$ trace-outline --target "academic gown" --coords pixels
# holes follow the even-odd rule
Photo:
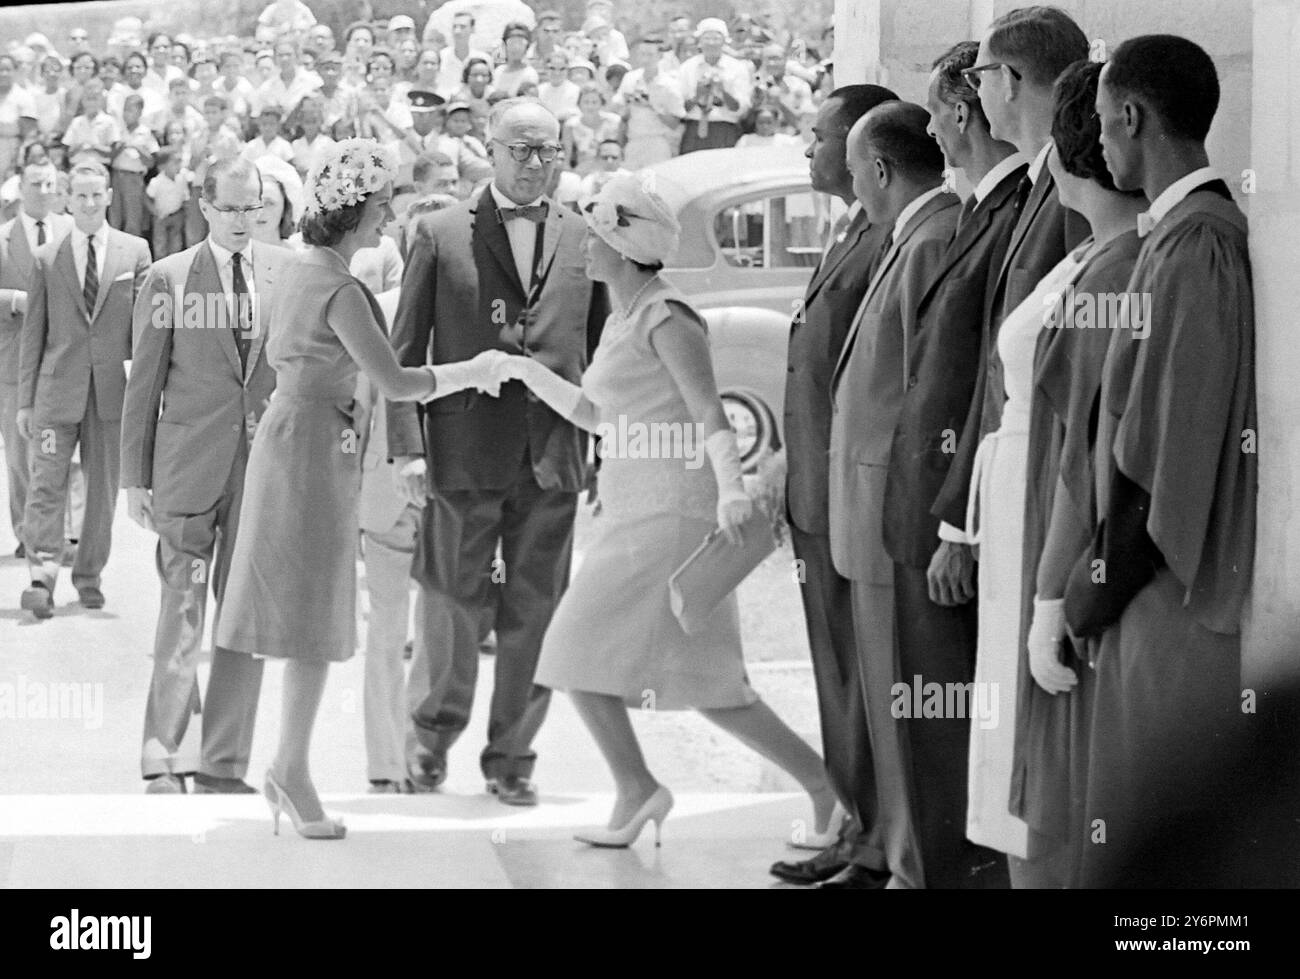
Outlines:
[[[1065,597],[1071,630],[1090,635],[1096,668],[1084,815],[1087,833],[1081,864],[1082,886],[1201,886],[1228,864],[1241,835],[1233,805],[1205,806],[1206,794],[1234,777],[1228,760],[1241,749],[1240,626],[1254,558],[1257,478],[1253,295],[1245,218],[1218,182],[1200,188],[1174,207],[1145,239],[1127,293],[1151,296],[1149,332],[1140,341],[1114,330],[1103,373],[1096,446],[1098,534],[1072,573]],[[1097,582],[1097,559],[1102,559],[1106,581]]]
[[[1095,526],[1095,506],[1092,422],[1110,338],[1120,324],[1113,317],[1114,307],[1096,297],[1122,295],[1132,274],[1141,242],[1135,230],[1108,241],[1094,254],[1074,285],[1074,302],[1063,307],[1063,319],[1040,333],[1035,355],[1035,379],[1030,419],[1024,541],[1015,742],[1009,810],[1029,826],[1029,860],[1021,867],[1023,880],[1033,886],[1069,886],[1074,881],[1082,831],[1083,792],[1087,774],[1087,744],[1093,684],[1092,669],[1082,643],[1063,642],[1061,660],[1079,676],[1079,684],[1069,693],[1051,695],[1038,686],[1030,673],[1027,644],[1040,563],[1054,506],[1069,506],[1082,526]],[[1057,499],[1058,479],[1064,482],[1063,498]]]

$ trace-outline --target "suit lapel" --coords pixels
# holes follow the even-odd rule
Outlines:
[[[554,258],[562,231],[563,218],[560,212],[560,207],[553,201],[548,201],[548,215],[544,226],[542,254],[540,261],[536,267],[540,275],[546,274]]]
[[[855,342],[861,323],[863,313],[867,308],[900,254],[901,250],[934,213],[952,205],[956,198],[952,194],[944,193],[934,196],[911,218],[882,260],[875,276],[858,308],[842,349],[833,375],[832,393],[837,385],[839,375]]]
[[[1034,185],[1028,197],[1022,214],[1015,226],[1002,268],[1000,278],[1004,276],[1029,230],[1046,200],[1054,188],[1054,183],[1048,168],[1044,167],[1038,180]]]
[[[105,242],[105,256],[103,266],[103,272],[98,279],[98,289],[95,306],[90,318],[92,323],[99,313],[116,278],[124,270],[120,267],[125,265],[125,258],[123,244],[114,234],[113,229],[109,229]]]
[[[851,254],[862,236],[866,234],[870,228],[870,223],[867,219],[865,213],[860,211],[848,227],[843,241],[832,246],[825,258],[820,264],[808,288],[804,304],[805,308],[810,304],[823,285],[842,264],[847,256]]]
[[[71,291],[75,297],[75,301],[88,326],[91,318],[84,300],[83,282],[78,279],[72,245],[72,234],[65,237],[58,250],[55,263],[67,280]]]
[[[13,264],[20,281],[27,281],[30,277],[33,265],[33,251],[28,240],[25,228],[22,224],[21,217],[16,217],[11,227],[8,240],[9,259]]]
[[[208,296],[219,295],[222,301],[213,304],[218,320],[216,324],[217,341],[228,361],[236,377],[242,380],[238,350],[228,317],[226,296],[210,246],[205,240],[199,247],[187,276],[184,297],[199,296],[206,300]]]
[[[490,187],[484,189],[473,212],[474,218],[474,233],[479,235],[509,281],[514,284],[520,294],[526,296],[526,290],[520,281],[508,235]]]
[[[275,278],[269,263],[263,255],[259,255],[255,243],[250,252],[253,261],[256,296],[254,304],[254,314],[256,318],[256,330],[252,338],[246,366],[246,377],[251,377],[263,348],[267,334],[270,310],[269,303],[262,301],[271,295],[270,291]]]

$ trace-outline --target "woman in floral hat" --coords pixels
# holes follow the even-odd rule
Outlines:
[[[397,160],[372,140],[353,139],[328,147],[308,176],[302,234],[307,247],[278,283],[268,328],[266,354],[277,375],[277,390],[254,435],[246,476],[245,493],[217,643],[227,649],[286,660],[280,742],[263,789],[276,819],[286,810],[299,834],[312,839],[341,839],[346,833],[341,822],[325,817],[308,769],[310,739],[330,663],[350,659],[355,647],[356,552],[361,464],[361,431],[354,396],[358,372],[363,370],[384,398],[396,401],[425,401],[471,387],[496,391],[494,366],[504,354],[435,367],[401,368],[386,338],[382,312],[371,292],[348,271],[357,250],[378,245],[383,226],[394,217],[391,205]]]

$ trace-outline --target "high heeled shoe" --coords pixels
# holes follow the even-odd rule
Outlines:
[[[328,818],[310,822],[303,821],[289,795],[275,780],[269,769],[265,776],[264,793],[273,816],[273,833],[279,836],[279,820],[282,810],[287,813],[296,831],[304,838],[328,840],[343,839],[346,835],[346,827],[341,821]]]
[[[821,851],[838,841],[841,826],[846,816],[846,811],[837,799],[835,803],[825,831],[809,833],[801,839],[793,838],[789,841],[789,847],[793,849],[799,849]]]
[[[574,840],[596,847],[605,848],[626,848],[636,841],[647,822],[653,820],[655,827],[655,845],[660,846],[661,825],[675,802],[667,787],[660,785],[624,826],[618,829],[594,829],[575,835]]]

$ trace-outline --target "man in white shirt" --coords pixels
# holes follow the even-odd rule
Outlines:
[[[275,44],[274,55],[277,73],[257,88],[251,109],[253,115],[258,115],[263,107],[269,105],[278,105],[286,115],[291,113],[304,96],[319,89],[323,82],[318,74],[301,66],[298,44],[291,39],[282,39]]]
[[[474,16],[468,12],[459,12],[453,16],[451,31],[452,35],[452,44],[441,51],[441,63],[438,85],[440,91],[444,93],[456,93],[464,86],[463,74],[465,65],[471,58],[481,58],[491,65],[494,61],[488,53],[470,47],[470,40],[474,32],[476,22]]]
[[[252,220],[261,205],[261,180],[251,163],[237,159],[215,163],[206,173],[200,206],[209,225],[209,238],[154,264],[135,307],[135,343],[123,410],[122,479],[132,520],[158,536],[157,562],[162,589],[151,685],[145,715],[141,768],[150,794],[185,792],[185,777],[193,774],[195,792],[253,793],[245,782],[262,671],[261,660],[216,646],[205,700],[200,698],[196,673],[201,654],[209,584],[219,611],[238,526],[245,468],[252,436],[276,384],[264,352],[265,331],[282,272],[293,253],[252,239]],[[202,713],[201,757],[190,724],[193,714]]]
[[[749,108],[751,81],[748,63],[724,54],[723,49],[729,37],[725,23],[718,18],[707,18],[701,21],[696,31],[696,37],[701,53],[685,60],[678,73],[678,82],[685,106],[686,125],[680,152],[684,154],[695,150],[735,146],[741,134],[740,122]]]
[[[108,170],[98,163],[78,165],[71,174],[70,210],[75,226],[61,242],[38,251],[33,269],[21,339],[17,424],[21,434],[32,442],[29,494],[22,524],[33,586],[22,594],[22,606],[42,619],[53,616],[53,597],[64,545],[64,518],[72,456],[78,445],[86,484],[86,509],[72,576],[83,608],[96,609],[105,605],[99,577],[109,555],[119,473],[119,436],[125,380],[124,362],[131,357],[131,310],[150,263],[149,246],[141,239],[110,228],[105,218],[111,195]]]
[[[56,189],[56,170],[49,163],[30,163],[20,173],[20,206],[18,214],[0,227],[0,437],[4,442],[11,527],[19,544],[16,557],[24,557],[22,522],[29,480],[28,444],[17,428],[20,335],[27,306],[27,290],[37,250],[45,245],[61,241],[71,228],[73,221],[69,215],[51,213],[51,205]]]

